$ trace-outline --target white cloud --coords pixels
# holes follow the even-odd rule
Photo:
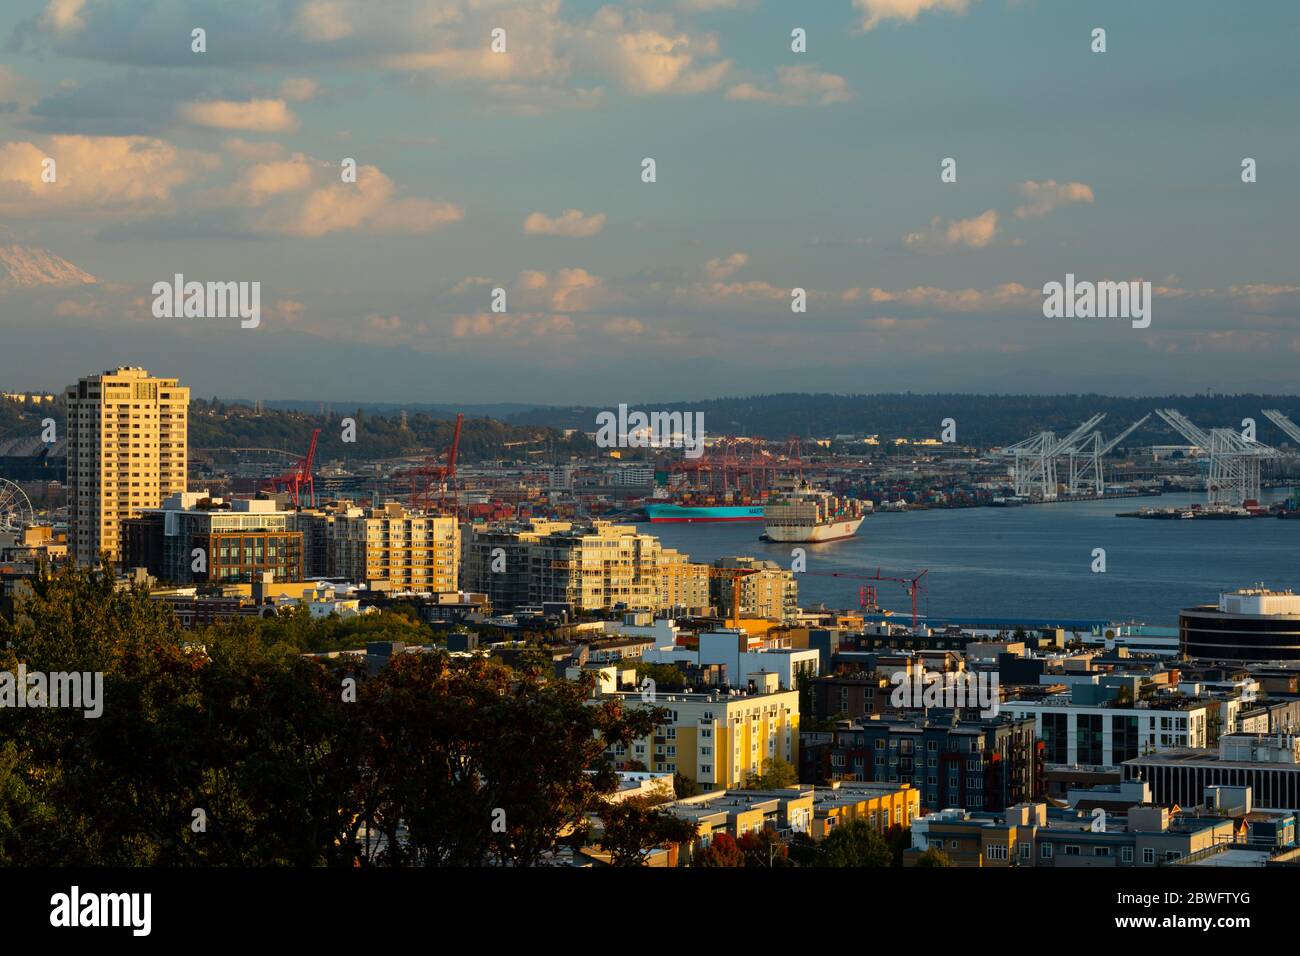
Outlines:
[[[730,69],[731,60],[710,61],[720,54],[715,37],[695,36],[678,28],[670,17],[654,16],[633,12],[626,16],[611,5],[600,9],[585,28],[575,31],[572,45],[576,56],[586,57],[618,79],[628,90],[640,94],[686,94],[704,92],[718,87]]]
[[[85,20],[80,16],[87,0],[49,0],[40,17],[40,21],[43,26],[56,32],[75,32],[81,30],[85,25]]]
[[[345,0],[309,0],[298,9],[295,25],[299,33],[311,42],[332,42],[351,36],[354,31],[352,16],[353,11]]]
[[[278,132],[296,129],[297,121],[283,99],[255,99],[246,101],[232,101],[216,100],[187,103],[181,107],[181,114],[188,122],[200,126],[223,129],[237,129],[258,132]]]
[[[721,281],[729,278],[742,268],[748,263],[748,254],[737,252],[723,258],[710,259],[705,266],[705,272],[712,280]]]
[[[602,331],[612,335],[623,336],[638,336],[644,333],[645,327],[643,323],[637,319],[622,317],[615,317],[605,321],[602,326]]]
[[[936,10],[959,14],[966,13],[970,0],[853,0],[853,6],[864,13],[861,29],[869,31],[887,19],[908,22],[916,20],[921,13]]]
[[[375,166],[359,166],[356,183],[343,183],[332,168],[322,176],[332,177],[304,194],[300,189],[284,201],[268,205],[249,225],[259,234],[316,237],[342,231],[361,230],[379,233],[424,233],[464,219],[464,209],[452,203],[415,198],[398,199],[396,185]],[[293,183],[298,170],[285,168],[266,173],[267,178],[277,184],[286,180]]]
[[[676,7],[687,12],[710,12],[720,10],[749,10],[754,8],[757,0],[677,0]]]
[[[505,338],[517,343],[537,340],[552,343],[557,340],[570,341],[574,338],[575,324],[572,318],[562,315],[550,315],[539,313],[479,313],[454,317],[452,328],[453,337],[459,339],[480,339]]]
[[[1054,181],[1037,182],[1031,180],[1020,184],[1017,189],[1019,193],[1027,202],[1016,209],[1015,214],[1018,218],[1030,218],[1044,215],[1060,207],[1074,203],[1094,203],[1094,195],[1090,186],[1080,182],[1058,183]]]
[[[603,291],[603,280],[581,268],[562,268],[552,275],[536,271],[527,271],[520,274],[520,284],[525,291],[525,308],[535,306],[557,312],[589,311],[595,307]]]
[[[989,209],[978,216],[968,219],[952,220],[944,224],[936,216],[927,230],[910,233],[903,238],[907,246],[918,249],[967,248],[984,248],[993,243],[997,236],[999,225],[999,215],[996,209]]]
[[[314,98],[319,90],[319,85],[316,80],[308,77],[296,77],[284,80],[280,87],[280,96],[284,99],[290,101],[305,101]]]
[[[1042,302],[1041,290],[1029,288],[1017,282],[1010,282],[988,289],[971,288],[952,290],[925,286],[892,291],[876,287],[848,289],[839,296],[844,303],[876,306],[889,305],[892,310],[901,304],[917,310],[964,313],[992,311],[1013,307],[1029,307]]]
[[[824,106],[851,100],[853,95],[846,80],[841,76],[820,71],[811,66],[777,66],[777,89],[765,89],[753,83],[746,82],[731,88],[726,96],[731,100],[764,102],[776,105],[800,106],[812,101]]]
[[[533,212],[524,221],[523,228],[524,234],[533,235],[558,236],[573,238],[587,238],[598,234],[603,230],[607,217],[603,212],[587,215],[577,209],[567,209],[560,216],[552,218],[541,212]]]
[[[201,154],[183,152],[165,141],[144,137],[96,137],[75,135],[50,137],[42,142],[11,142],[0,145],[0,214],[18,217],[38,217],[61,211],[92,215],[130,215],[148,211],[169,202],[176,187],[188,181],[193,172],[212,168],[216,160]],[[44,159],[54,159],[57,176],[52,183],[43,182]]]

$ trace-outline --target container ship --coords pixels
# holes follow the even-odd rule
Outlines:
[[[853,537],[872,507],[871,502],[837,497],[826,491],[815,490],[805,484],[790,493],[770,498],[765,506],[765,539],[775,542],[820,543]]]
[[[644,508],[650,523],[701,523],[724,522],[758,522],[764,520],[764,507],[760,505],[696,505],[672,503],[645,503]]]

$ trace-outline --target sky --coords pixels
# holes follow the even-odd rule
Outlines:
[[[93,372],[126,363],[178,378],[203,397],[357,401],[576,404],[658,403],[771,392],[1096,392],[1135,395],[1206,391],[1296,393],[1300,360],[1300,58],[1300,4],[1285,0],[816,0],[661,0],[641,3],[481,0],[10,0],[0,6],[0,388],[54,390]],[[1043,286],[1077,280],[1151,282],[1151,325],[1138,329],[1126,318],[1046,318]],[[156,317],[153,286],[180,273],[187,281],[260,283],[261,323],[246,329],[236,317]],[[793,289],[806,290],[806,312],[792,311]],[[655,182],[643,182],[644,159],[655,159]],[[941,178],[944,159],[955,160],[955,182]],[[1254,159],[1255,182],[1243,182],[1244,159]]]

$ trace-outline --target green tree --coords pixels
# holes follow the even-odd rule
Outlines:
[[[928,868],[937,867],[952,867],[951,859],[941,850],[935,847],[931,847],[919,855],[914,865],[917,867],[924,867]]]
[[[681,670],[671,665],[639,662],[634,665],[638,687],[647,676],[654,681],[657,693],[684,691],[686,685],[685,676]]]
[[[343,718],[325,667],[281,645],[267,648],[254,632],[215,629],[190,635],[180,629],[166,606],[133,589],[118,589],[107,572],[67,569],[37,579],[11,621],[0,624],[0,669],[11,670],[20,661],[32,671],[76,671],[102,674],[102,715],[88,720],[80,711],[57,708],[18,711],[0,724],[0,746],[11,757],[16,749],[28,777],[27,807],[18,806],[23,826],[7,835],[6,855],[43,865],[311,865],[326,861],[333,822],[349,782],[350,763],[332,767],[327,759]],[[3,798],[12,817],[16,801],[11,779]],[[196,825],[196,809],[206,818],[207,827]]]
[[[894,855],[885,839],[864,820],[853,820],[835,829],[820,843],[817,865],[832,867],[889,867],[893,864]]]
[[[797,832],[792,837],[787,845],[787,857],[791,865],[802,867],[818,866],[820,851],[820,844],[807,833]]]
[[[588,704],[594,677],[588,673],[579,681],[557,681],[533,672],[521,673],[483,658],[459,659],[433,653],[400,657],[362,684],[357,711],[361,726],[362,779],[356,803],[350,809],[359,826],[347,838],[355,848],[361,822],[385,835],[386,850],[375,862],[438,865],[479,865],[499,859],[517,865],[535,865],[568,832],[579,827],[617,785],[617,777],[604,760],[605,747],[648,735],[663,713],[649,710],[623,711],[617,700]],[[410,839],[398,839],[403,824]]]
[[[645,852],[655,847],[684,844],[694,839],[697,831],[696,824],[654,807],[644,798],[632,798],[619,802],[606,802],[598,811],[604,828],[600,843],[601,848],[610,854],[612,866],[641,866],[645,864]]]
[[[796,785],[798,781],[798,775],[793,765],[779,757],[772,757],[762,763],[761,771],[755,772],[751,771],[747,776],[744,785],[745,789],[761,789],[766,790],[787,788]]]
[[[675,795],[677,799],[682,799],[698,795],[699,791],[699,786],[697,781],[687,777],[680,773],[675,773],[673,782]]]
[[[67,708],[12,708],[0,719],[0,862],[34,865],[473,865],[499,861],[529,865],[575,834],[618,782],[603,756],[608,746],[648,735],[663,713],[639,710],[624,713],[617,701],[590,702],[592,676],[573,683],[479,658],[459,660],[440,652],[398,657],[371,677],[353,656],[324,661],[301,653],[320,636],[302,616],[183,631],[165,605],[134,589],[119,589],[108,571],[68,569],[38,576],[10,620],[0,621],[0,670],[97,672],[102,675],[102,715],[92,719]],[[378,634],[405,626],[401,615],[376,615],[390,620],[355,625]],[[357,681],[356,701],[343,699],[346,679]]]
[[[889,847],[892,855],[892,867],[902,867],[904,854],[911,847],[912,843],[910,827],[904,827],[900,825],[893,825],[888,828],[884,836],[885,841]]]

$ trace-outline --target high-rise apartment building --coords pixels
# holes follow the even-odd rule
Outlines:
[[[114,563],[120,559],[123,522],[148,508],[159,508],[164,497],[186,491],[189,388],[179,386],[177,378],[155,378],[142,368],[123,367],[83,378],[66,390],[68,422],[67,479],[71,528],[69,538],[70,549],[78,565],[94,565],[103,551]]]
[[[706,567],[690,563],[687,554],[664,548],[657,537],[639,532],[637,527],[598,520],[585,524],[537,519],[522,523],[473,528],[466,536],[462,579],[466,589],[489,594],[494,607],[509,610],[526,605],[539,606],[547,602],[567,603],[582,610],[613,610],[621,608],[679,612],[702,611],[708,604],[708,573]]]
[[[335,568],[338,575],[378,590],[448,592],[458,590],[460,553],[460,530],[456,517],[427,515],[409,511],[396,502],[359,514],[353,509],[335,516],[332,526]]]
[[[750,573],[732,576],[713,576],[710,590],[715,604],[720,608],[730,608],[733,603],[733,589],[740,587],[739,609],[742,615],[781,621],[793,620],[798,611],[798,586],[793,572],[769,560],[743,556],[716,559],[712,566],[717,569],[750,569]]]

